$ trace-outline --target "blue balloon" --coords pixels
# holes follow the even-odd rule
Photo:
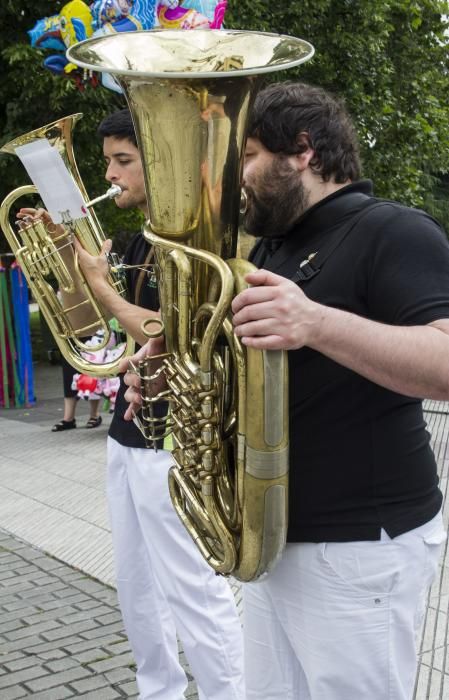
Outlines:
[[[59,51],[65,51],[66,49],[65,45],[61,37],[59,29],[59,15],[53,15],[55,16],[39,19],[32,29],[27,32],[30,39],[31,46],[35,48],[40,48],[51,49]]]
[[[43,65],[53,73],[57,75],[64,74],[64,69],[68,62],[68,61],[64,55],[53,55],[48,57],[44,60]]]

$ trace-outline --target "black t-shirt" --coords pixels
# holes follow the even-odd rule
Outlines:
[[[108,435],[124,446],[146,448],[145,439],[135,424],[131,421],[125,421],[123,417],[128,405],[124,398],[124,394],[127,388],[124,384],[122,374],[119,389],[116,399],[115,408]],[[128,294],[128,300],[144,308],[155,311],[159,309],[159,303],[157,285],[154,275],[150,274],[145,274],[139,294],[139,299],[135,299],[136,288],[140,274],[140,270],[136,268],[126,270],[126,283]],[[150,251],[151,247],[140,232],[134,236],[126,250],[123,262],[128,265],[134,265],[143,264]],[[155,405],[155,416],[163,417],[166,413],[167,407],[165,403]]]
[[[290,482],[288,541],[342,541],[379,539],[381,527],[393,538],[430,520],[441,507],[442,497],[438,484],[436,465],[422,411],[422,402],[382,388],[310,348],[289,352]],[[439,225],[426,213],[391,202],[360,212],[368,196],[372,196],[371,183],[363,181],[341,189],[306,212],[290,235],[277,249],[273,242],[259,243],[252,257],[258,266],[290,278],[300,262],[318,251],[317,258],[346,230],[351,219],[360,216],[360,221],[325,260],[319,273],[300,285],[308,297],[318,302],[387,324],[403,326],[422,325],[449,316],[449,244]]]

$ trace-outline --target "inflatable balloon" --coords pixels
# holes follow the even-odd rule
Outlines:
[[[157,9],[157,21],[158,25],[164,28],[175,29],[186,29],[209,28],[217,29],[221,27],[226,9],[227,0],[221,0],[217,2],[213,0],[160,0]]]
[[[92,16],[89,7],[81,0],[72,0],[61,9],[59,17],[60,32],[66,48],[68,48],[73,45],[88,38],[93,34],[92,23]],[[67,61],[63,71],[68,74],[74,71],[79,71],[78,66]]]
[[[28,31],[31,45],[37,49],[49,49],[58,53],[47,56],[42,64],[54,74],[67,77],[74,81],[81,91],[88,85],[95,87],[101,82],[106,88],[120,92],[120,88],[112,76],[105,74],[100,75],[85,71],[66,60],[65,53],[67,48],[85,39],[110,33],[150,29],[156,26],[174,29],[221,28],[228,0],[96,0],[89,5],[82,0],[71,0],[61,8],[60,14],[38,20],[33,28]]]
[[[30,42],[32,47],[37,48],[49,49],[59,51],[65,51],[65,45],[61,37],[59,22],[59,15],[53,15],[55,16],[48,17],[38,20],[33,28],[27,32],[29,36]]]
[[[59,15],[59,23],[62,40],[67,48],[90,37],[93,33],[92,24],[92,15],[88,6],[81,0],[72,0],[63,6]]]
[[[97,0],[90,5],[93,21],[93,29],[96,31],[103,28],[107,32],[132,31],[138,29],[150,29],[154,27],[156,16],[156,0]]]

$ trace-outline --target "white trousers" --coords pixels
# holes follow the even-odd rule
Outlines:
[[[182,644],[197,685],[201,700],[244,700],[243,667],[243,642],[241,626],[231,588],[223,577],[217,576],[204,560],[178,518],[169,496],[167,474],[173,462],[170,452],[125,447],[108,437],[108,475],[107,490],[114,549],[118,597],[125,626],[137,666],[136,677],[141,700],[182,700],[187,684],[187,679],[178,657],[177,633]]]
[[[289,544],[279,564],[264,581],[244,585],[244,627],[247,700],[412,700],[417,663],[417,648],[428,591],[437,569],[440,550],[445,537],[441,513],[425,525],[391,540],[383,531],[381,541],[319,544]]]

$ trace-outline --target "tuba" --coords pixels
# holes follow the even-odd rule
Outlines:
[[[90,288],[79,266],[71,245],[74,235],[90,254],[98,255],[106,238],[92,208],[98,202],[118,195],[121,189],[113,186],[103,195],[89,202],[75,159],[73,149],[73,128],[83,114],[73,114],[18,137],[0,148],[1,153],[15,154],[16,148],[45,138],[59,152],[71,178],[78,188],[85,201],[87,216],[66,223],[62,233],[52,236],[48,226],[41,221],[27,221],[16,230],[10,222],[11,209],[21,197],[39,194],[35,185],[22,186],[12,191],[0,205],[0,225],[45,319],[62,355],[78,372],[98,377],[114,375],[117,371],[120,359],[132,353],[134,346],[132,338],[128,336],[121,356],[113,361],[95,365],[83,356],[93,349],[81,339],[102,330],[102,341],[94,347],[96,351],[109,346],[112,332],[105,314]],[[125,286],[117,267],[112,267],[108,277],[109,283],[120,294],[125,294]],[[55,280],[63,298],[55,290],[51,280]]]
[[[245,287],[244,277],[255,266],[236,256],[243,157],[247,119],[263,74],[300,64],[313,56],[313,46],[297,38],[253,32],[205,30],[186,31],[156,30],[103,37],[82,42],[68,49],[69,61],[90,70],[112,73],[125,93],[133,119],[143,162],[150,215],[144,230],[145,238],[154,246],[166,353],[159,358],[168,387],[153,398],[151,387],[158,373],[147,369],[156,358],[142,364],[143,412],[151,425],[154,400],[169,399],[174,465],[169,474],[169,490],[175,509],[206,560],[219,573],[245,581],[255,580],[271,569],[281,555],[286,541],[288,494],[288,408],[287,353],[278,351],[258,351],[244,347],[233,332],[230,309],[233,296]],[[157,328],[148,335],[157,335],[163,328]]]

